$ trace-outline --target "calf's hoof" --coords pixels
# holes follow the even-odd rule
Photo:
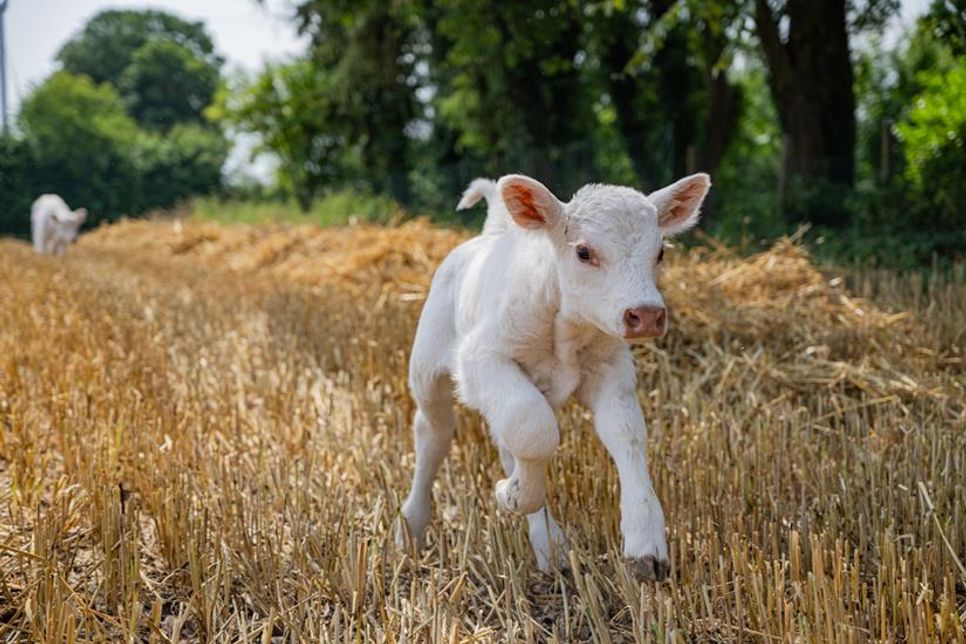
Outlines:
[[[556,530],[551,534],[547,534],[545,531],[535,535],[532,528],[530,534],[531,543],[537,562],[538,568],[542,573],[564,572],[570,570],[570,561],[569,556],[570,544],[559,528],[555,526]]]
[[[398,548],[412,547],[417,552],[423,549],[425,542],[426,523],[423,523],[421,527],[414,526],[414,521],[407,518],[404,513],[397,522],[395,540]]]
[[[520,480],[516,478],[511,478],[498,481],[495,488],[495,495],[500,506],[509,511],[517,513],[528,514],[535,512],[544,506],[545,496],[543,490],[535,492],[521,489]]]
[[[669,562],[665,559],[659,559],[653,556],[647,555],[642,557],[630,559],[628,561],[628,565],[633,575],[638,581],[645,582],[665,581],[669,573]]]

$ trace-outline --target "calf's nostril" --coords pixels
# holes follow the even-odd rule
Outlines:
[[[641,325],[642,321],[640,317],[636,311],[628,309],[625,313],[625,322],[627,326],[631,329],[636,329]]]

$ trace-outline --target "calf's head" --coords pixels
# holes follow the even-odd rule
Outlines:
[[[568,203],[563,203],[538,181],[522,175],[509,175],[500,179],[497,187],[509,213],[517,225],[548,237],[554,250],[564,315],[592,325],[606,333],[633,342],[663,335],[667,329],[668,313],[655,281],[663,258],[664,238],[688,229],[697,223],[700,206],[711,185],[707,174],[694,174],[648,195],[627,187],[593,184],[581,188]]]
[[[53,220],[57,237],[67,243],[71,243],[75,241],[79,233],[79,229],[87,218],[87,211],[84,207],[72,211],[56,212],[53,215]]]

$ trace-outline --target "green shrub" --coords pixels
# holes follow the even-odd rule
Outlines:
[[[966,58],[958,58],[950,70],[935,70],[923,72],[918,76],[924,90],[914,99],[912,108],[896,128],[905,148],[906,164],[905,176],[922,203],[919,214],[921,223],[945,230],[961,229],[966,223]]]
[[[138,211],[170,207],[194,195],[207,195],[217,192],[221,185],[221,169],[229,152],[229,144],[219,131],[195,125],[175,125],[166,136],[145,133],[141,136],[139,146],[139,162],[141,174],[141,201]]]
[[[8,136],[0,136],[0,235],[13,235],[27,238],[30,233],[29,210],[36,190],[33,184],[35,177],[33,170],[35,166],[30,147],[24,141]]]
[[[191,201],[190,216],[226,223],[269,223],[273,222],[314,223],[324,226],[341,225],[353,220],[375,223],[387,223],[403,216],[404,212],[397,202],[388,196],[374,195],[348,189],[331,193],[313,202],[308,211],[303,211],[299,204],[291,200],[269,201],[243,201],[234,199],[202,198]]]
[[[140,183],[136,159],[140,131],[135,122],[125,113],[123,101],[114,88],[107,84],[97,85],[87,77],[58,72],[33,91],[23,103],[20,114],[20,126],[30,150],[33,179],[29,199],[35,198],[37,194],[51,192],[60,194],[71,207],[85,207],[89,210],[88,226],[133,211],[139,202]]]

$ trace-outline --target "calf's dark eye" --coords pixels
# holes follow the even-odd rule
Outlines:
[[[657,263],[659,264],[663,262],[664,254],[664,247],[662,246],[659,251],[656,262]]]
[[[585,245],[578,245],[576,248],[576,254],[579,260],[585,262],[592,260],[592,253],[589,247]]]

